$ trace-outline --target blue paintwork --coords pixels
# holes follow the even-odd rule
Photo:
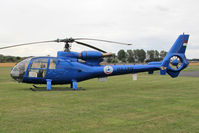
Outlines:
[[[190,35],[187,35],[183,34],[179,36],[176,41],[171,48],[166,56],[163,60],[161,66],[161,68],[164,68],[159,70],[162,75],[165,75],[167,73],[172,77],[177,77],[179,75],[180,71],[187,67],[189,63],[188,62],[185,56],[186,45],[185,47],[184,44],[188,43],[189,36]],[[182,61],[182,66],[175,70],[170,67],[169,65],[169,61],[172,56],[178,56]]]
[[[99,63],[103,60],[101,52],[93,51],[84,51],[79,54],[80,53],[74,52],[66,52],[60,51],[57,53],[57,57],[37,57],[31,59],[23,79],[23,82],[27,83],[42,84],[46,84],[47,79],[53,80],[48,82],[47,83],[58,84],[69,84],[69,83],[74,87],[72,88],[77,89],[77,82],[87,80],[92,78],[119,75],[133,73],[146,72],[153,73],[153,71],[160,70],[160,74],[164,75],[167,73],[172,77],[177,77],[180,71],[187,67],[189,63],[188,63],[184,54],[186,49],[187,48],[182,45],[188,41],[189,35],[183,35],[180,35],[164,59],[160,62],[151,62],[147,64],[139,65],[111,65],[107,66],[99,65]],[[44,78],[38,77],[29,77],[28,74],[29,71],[33,60],[38,59],[44,59],[42,58],[47,58],[48,62],[46,74]],[[173,56],[177,56],[182,60],[182,64],[179,68],[175,70],[170,67],[169,64],[170,58]],[[56,59],[56,69],[49,69],[50,58],[51,59]],[[78,58],[80,58],[86,62],[84,63],[78,62]]]
[[[77,86],[77,81],[76,80],[72,80],[72,84],[71,88],[74,88],[72,89],[77,90],[78,89]]]
[[[47,83],[47,90],[51,90],[52,89],[51,85],[51,81],[53,80],[50,79],[46,79]]]
[[[176,59],[172,61],[172,64],[176,66],[179,64],[178,60]]]

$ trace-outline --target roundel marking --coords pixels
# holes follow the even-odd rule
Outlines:
[[[107,74],[111,74],[113,71],[113,67],[111,66],[105,66],[104,69],[104,73]]]

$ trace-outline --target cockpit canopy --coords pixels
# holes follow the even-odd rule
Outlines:
[[[16,65],[15,65],[10,74],[11,74],[11,77],[19,82],[22,82],[24,77],[25,76],[35,78],[39,78],[37,77],[43,78],[45,77],[47,69],[56,69],[56,58],[54,57],[36,57],[34,58],[28,58],[20,62]]]
[[[15,65],[10,74],[12,78],[20,82],[22,81],[25,73],[27,69],[29,63],[31,59],[32,58],[28,58],[20,62],[16,65]]]

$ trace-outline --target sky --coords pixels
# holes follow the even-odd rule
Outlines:
[[[199,58],[199,15],[198,0],[0,0],[0,47],[23,43],[38,41],[53,40],[59,38],[67,38],[71,37],[75,38],[82,37],[103,39],[128,43],[132,43],[134,45],[128,46],[90,41],[83,41],[100,48],[106,51],[115,53],[122,49],[140,49],[149,50],[153,49],[158,50],[164,50],[168,51],[179,35],[183,33],[190,34],[190,36],[186,54],[187,58]],[[56,56],[56,52],[63,50],[64,44],[60,43],[48,43],[46,44],[31,45],[27,46],[0,50],[0,54],[19,56],[45,56],[47,55]],[[85,50],[92,50],[90,49],[73,43],[72,50],[79,52]]]

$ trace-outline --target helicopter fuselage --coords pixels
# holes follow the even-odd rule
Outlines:
[[[52,80],[52,84],[67,84],[72,82],[75,81],[80,82],[78,81],[83,81],[89,79],[98,77],[98,78],[117,75],[132,73],[136,73],[140,72],[149,71],[159,70],[159,66],[155,65],[102,65],[98,65],[101,60],[100,53],[98,52],[92,51],[92,57],[96,53],[95,59],[97,56],[97,54],[99,54],[97,59],[94,60],[94,59],[90,57],[91,60],[87,60],[89,59],[89,53],[87,50],[87,58],[86,62],[79,62],[77,58],[70,56],[70,58],[63,56],[67,53],[68,56],[71,53],[70,55],[78,55],[75,52],[58,52],[58,57],[38,57],[30,58],[19,63],[15,66],[11,72],[11,76],[15,79],[20,82],[38,84],[46,84],[46,79],[50,79]],[[19,71],[17,74],[13,72],[17,71]]]
[[[57,65],[57,68],[55,69],[47,69],[46,72],[45,77],[30,77],[27,75],[24,76],[23,82],[29,83],[40,84],[46,84],[46,79],[50,79],[52,80],[52,84],[67,84],[72,82],[73,81],[78,81],[76,82],[87,80],[92,78],[96,78],[118,75],[126,74],[131,73],[135,73],[149,71],[159,70],[160,69],[156,66],[150,65],[113,65],[93,66],[89,66],[81,63],[75,62],[69,62],[71,63],[65,62],[59,63],[63,65]]]

